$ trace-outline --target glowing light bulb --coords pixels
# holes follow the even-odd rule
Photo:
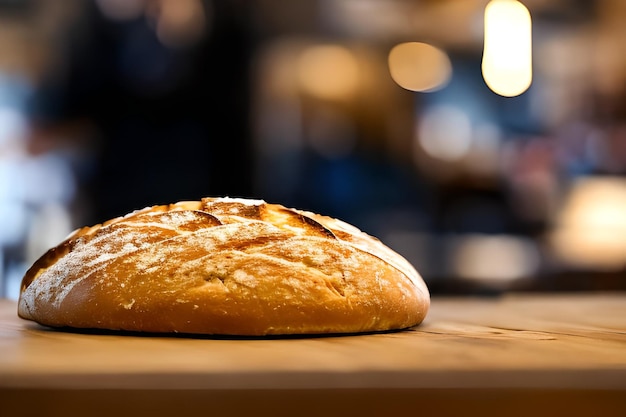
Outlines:
[[[485,82],[491,90],[500,95],[510,97],[519,95],[528,89],[532,81],[532,25],[530,13],[523,4],[515,0],[493,0],[485,7],[484,24],[484,47],[482,65],[482,71]]]

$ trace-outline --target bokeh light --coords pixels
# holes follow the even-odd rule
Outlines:
[[[353,53],[345,46],[329,44],[327,45],[314,45],[304,50],[300,56],[298,66],[299,79],[302,89],[309,94],[322,99],[343,99],[352,95],[356,91],[359,84],[359,67],[357,59]]]
[[[435,91],[444,87],[448,82],[452,74],[452,68],[450,60],[445,52],[434,46],[426,43],[416,42],[407,42],[395,46],[390,52],[388,58],[389,71],[393,80],[399,85],[407,90],[419,92],[428,92]]]

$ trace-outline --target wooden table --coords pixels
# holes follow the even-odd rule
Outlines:
[[[457,416],[477,415],[520,416],[626,416],[626,293],[603,294],[531,295],[509,295],[496,298],[434,298],[427,320],[414,330],[392,333],[336,337],[252,339],[171,337],[109,334],[71,333],[44,328],[16,317],[16,303],[0,299],[0,416],[24,415],[43,416],[207,415],[336,416],[400,415]]]

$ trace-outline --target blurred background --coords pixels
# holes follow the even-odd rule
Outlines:
[[[626,289],[626,24],[626,2],[619,0],[522,0],[532,17],[532,85],[511,98],[493,92],[481,74],[486,0],[107,0],[0,0],[0,297],[17,298],[22,275],[35,259],[77,227],[98,223],[146,206],[211,196],[254,197],[341,218],[376,236],[406,257],[421,272],[433,294],[496,294],[506,291],[597,291]]]

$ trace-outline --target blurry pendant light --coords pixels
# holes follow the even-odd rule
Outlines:
[[[393,80],[400,86],[410,91],[423,92],[429,92],[441,89],[447,84],[450,79],[452,72],[452,67],[447,54],[440,49],[427,43],[415,42],[407,42],[396,45],[390,52],[388,58],[389,71]]]
[[[528,89],[532,81],[532,25],[530,13],[523,4],[515,0],[491,0],[485,8],[484,23],[484,47],[482,63],[482,71],[485,82],[491,90],[500,95],[507,97],[518,96]]]

